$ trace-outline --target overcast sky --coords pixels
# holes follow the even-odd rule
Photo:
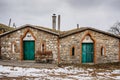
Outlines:
[[[120,0],[0,0],[0,23],[2,23],[8,25],[9,19],[12,18],[12,23],[15,22],[17,26],[21,26],[25,24],[31,24],[36,25],[43,26],[51,28],[52,26],[52,19],[51,17],[54,12],[57,15],[61,14],[61,30],[67,30],[71,29],[76,28],[77,24],[79,24],[81,28],[82,27],[92,27],[103,30],[108,30],[115,22],[120,21]]]

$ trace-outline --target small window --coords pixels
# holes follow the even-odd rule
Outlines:
[[[12,44],[12,52],[15,53],[15,44]]]
[[[45,46],[46,45],[42,44],[42,52],[46,51],[45,50]]]
[[[16,51],[16,46],[17,48],[16,43],[12,43],[11,47],[12,45],[12,53],[15,53]]]
[[[76,55],[75,54],[75,49],[76,48],[72,47],[72,56]]]
[[[105,52],[104,47],[101,47],[101,56],[104,56],[105,54]]]

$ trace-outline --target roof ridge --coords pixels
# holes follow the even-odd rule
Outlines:
[[[36,29],[45,31],[49,33],[56,34],[54,35],[59,35],[59,33],[49,29],[39,26],[39,27],[34,25],[28,24],[24,24],[26,25],[23,25],[19,27],[18,27],[15,29],[11,31],[6,32],[2,34],[0,34],[0,37],[5,35],[16,31],[24,28],[29,27]]]
[[[25,24],[25,25],[19,27],[14,30],[6,32],[2,34],[0,34],[0,37],[5,35],[16,31],[24,28],[29,27],[40,30],[53,34],[59,36],[60,38],[68,36],[73,34],[87,30],[91,30],[101,33],[111,36],[115,37],[120,39],[120,36],[118,36],[108,32],[96,29],[97,28],[89,27],[82,27],[73,29],[66,31],[60,31],[49,28],[46,27],[33,25],[29,24]]]
[[[111,36],[115,37],[120,39],[120,36],[115,35],[111,33],[104,31],[91,27],[80,27],[82,28],[78,28],[67,31],[64,33],[60,35],[60,38],[68,36],[75,33],[80,32],[87,30],[91,30],[101,33]]]

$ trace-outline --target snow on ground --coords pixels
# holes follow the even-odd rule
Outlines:
[[[14,67],[8,66],[4,66],[0,65],[0,78],[7,77],[26,77],[26,79],[31,80],[30,77],[31,79],[31,77],[35,79],[33,80],[47,80],[45,79],[50,80],[89,80],[104,79],[102,80],[107,79],[107,80],[110,79],[120,80],[120,69],[116,70],[107,70],[99,69],[99,70],[87,68],[89,69],[86,69],[73,67],[71,66],[62,68],[50,69],[42,69],[30,68]]]

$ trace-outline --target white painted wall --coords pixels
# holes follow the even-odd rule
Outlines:
[[[93,41],[90,36],[86,36],[82,43],[93,43]]]
[[[34,40],[33,35],[32,37],[31,33],[27,33],[23,40]]]

